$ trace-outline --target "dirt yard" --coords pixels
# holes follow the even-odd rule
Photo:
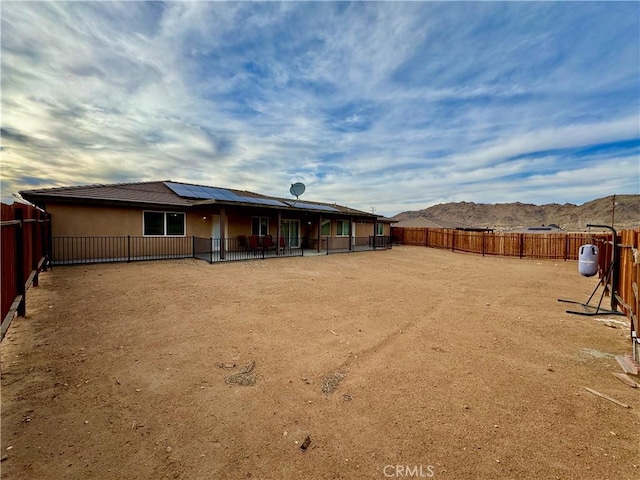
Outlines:
[[[56,268],[41,275],[40,287],[28,292],[27,318],[16,318],[2,344],[2,479],[238,479],[334,479],[391,478],[482,479],[640,479],[640,392],[623,384],[610,373],[620,371],[612,355],[629,352],[628,327],[564,313],[568,305],[556,302],[558,297],[585,301],[597,282],[577,275],[577,263],[481,257],[418,247],[396,247],[390,251],[252,261],[212,265],[196,260],[185,260]],[[628,410],[586,391],[585,385],[630,405]],[[305,453],[300,448],[309,436]]]

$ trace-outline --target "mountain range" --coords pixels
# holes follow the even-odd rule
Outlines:
[[[586,224],[613,225],[617,229],[640,227],[640,195],[616,195],[614,208],[614,195],[590,201],[581,205],[569,204],[550,204],[540,205],[520,203],[486,204],[477,204],[473,202],[459,202],[440,204],[416,211],[406,211],[393,216],[393,220],[402,221],[416,219],[421,217],[435,223],[450,225],[454,224],[477,228],[491,228],[503,230],[554,224],[565,230],[572,231],[586,230]]]

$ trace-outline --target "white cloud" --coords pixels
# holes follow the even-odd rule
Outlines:
[[[40,186],[171,178],[287,196],[289,183],[302,180],[308,184],[307,198],[337,202],[390,215],[406,209],[423,208],[438,201],[585,201],[599,195],[639,192],[638,146],[616,143],[640,138],[640,73],[636,67],[640,48],[638,4],[589,4],[578,10],[560,4],[318,3],[179,2],[166,4],[146,2],[106,3],[2,3],[2,193]],[[593,151],[574,153],[593,145]]]

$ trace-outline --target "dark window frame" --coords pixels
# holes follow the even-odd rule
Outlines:
[[[164,211],[160,211],[144,210],[142,213],[142,232],[144,237],[186,237],[186,212]],[[156,215],[162,215],[162,233],[148,233],[147,222],[147,214]],[[182,226],[181,233],[168,233],[172,225],[175,229],[176,224],[170,225],[169,216],[182,216]]]

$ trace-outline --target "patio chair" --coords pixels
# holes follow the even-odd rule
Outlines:
[[[259,237],[256,235],[252,235],[248,237],[248,249],[252,251],[255,255],[261,247],[260,244]]]
[[[240,251],[246,251],[248,247],[246,235],[238,235],[237,239],[238,241],[238,247]]]
[[[272,236],[270,235],[266,235],[263,240],[263,245],[266,250],[276,249],[275,248],[275,247]]]

